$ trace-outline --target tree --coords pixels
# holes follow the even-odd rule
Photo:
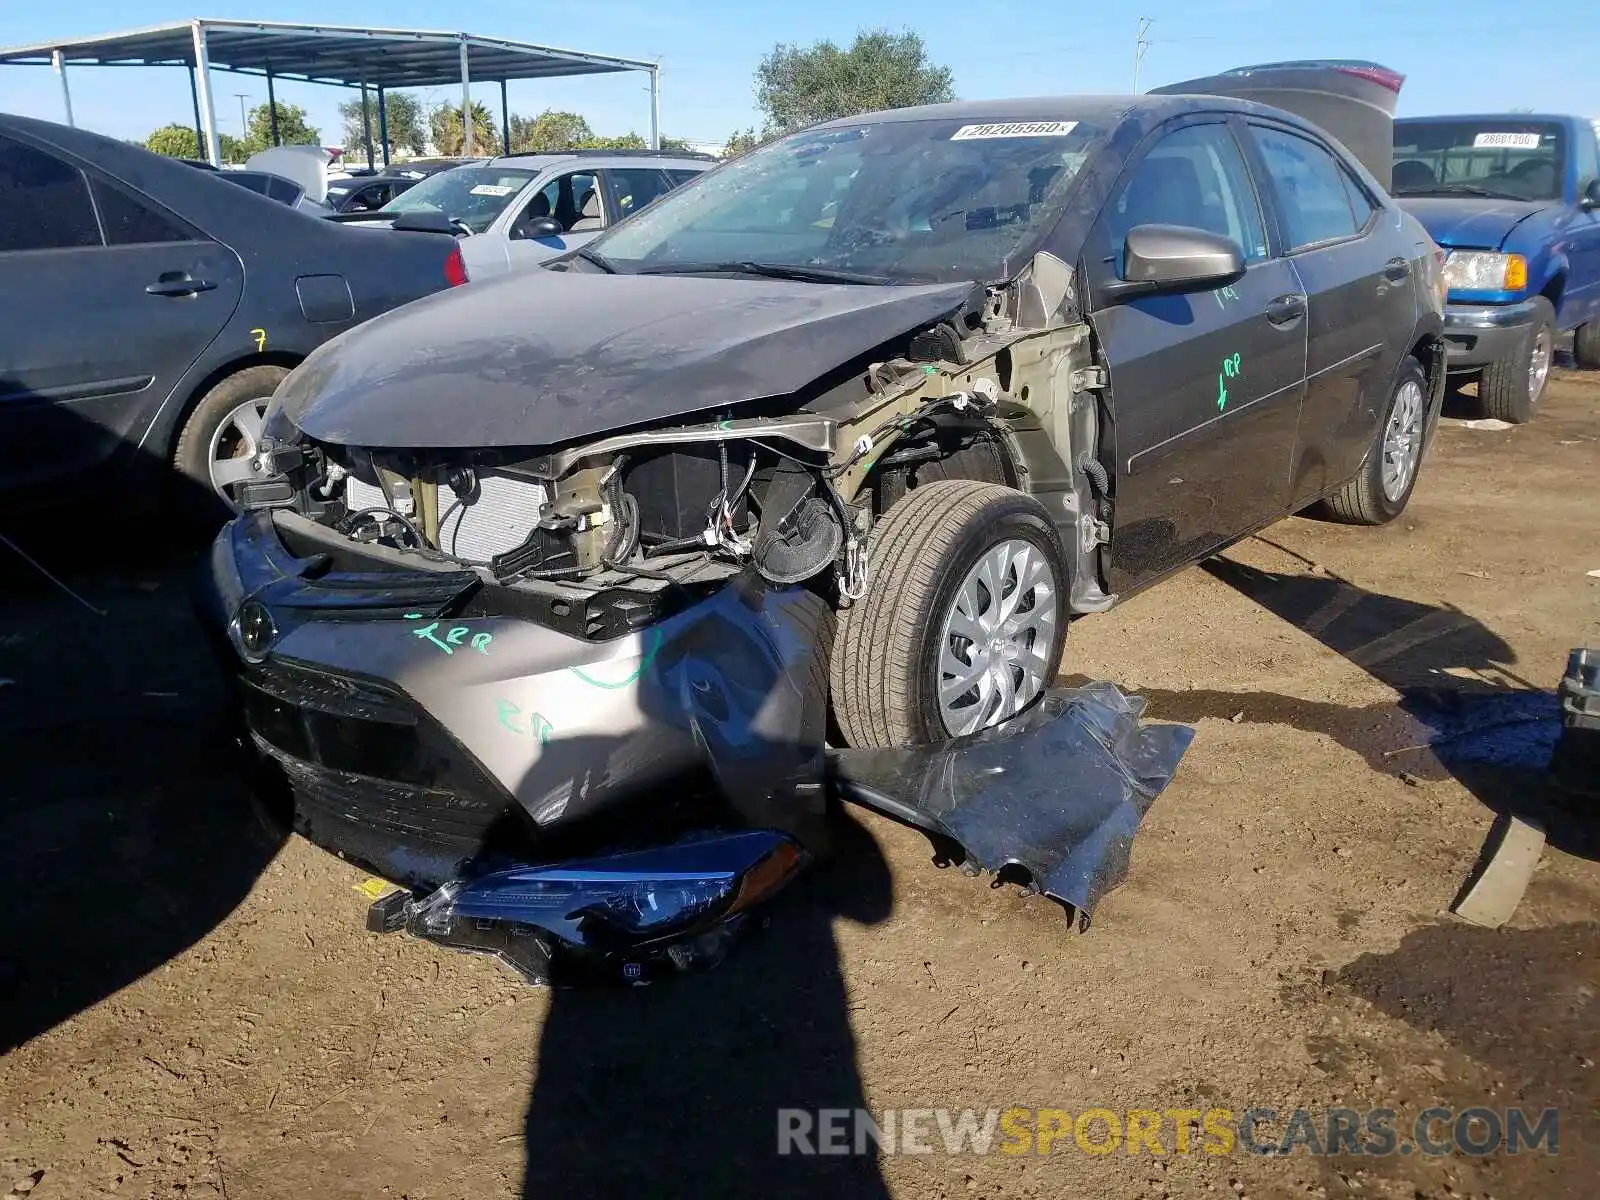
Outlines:
[[[450,156],[466,154],[465,138],[461,106],[442,104],[433,109],[429,115],[429,123],[433,143],[440,154]],[[473,102],[471,106],[473,141],[472,153],[481,155],[497,153],[500,141],[500,135],[493,118],[486,106],[479,102]]]
[[[630,132],[620,136],[592,136],[579,144],[577,148],[593,150],[648,149],[648,143],[644,138],[636,133]]]
[[[388,92],[385,96],[384,110],[389,142],[393,149],[419,155],[424,154],[428,138],[422,120],[420,104],[414,96],[398,92]],[[366,137],[362,100],[358,97],[338,105],[338,110],[343,120],[343,145],[352,157],[357,146],[364,149]],[[376,95],[368,94],[366,106],[375,152],[381,158],[381,129]]]
[[[319,145],[321,141],[320,130],[308,125],[305,110],[299,106],[275,102],[278,131],[277,145]],[[246,157],[273,146],[271,111],[266,103],[249,110],[247,122],[247,132],[240,146],[241,154]]]
[[[144,147],[153,152],[174,158],[205,158],[206,154],[201,150],[196,132],[192,128],[175,122],[154,131],[143,142]],[[224,162],[241,162],[245,157],[239,140],[225,133],[219,133],[219,151]]]
[[[930,64],[921,37],[908,29],[898,34],[882,29],[859,32],[847,51],[827,40],[805,48],[780,42],[762,61],[756,73],[758,103],[766,114],[768,131],[781,133],[865,111],[951,101],[954,97],[952,70]]]
[[[541,153],[573,149],[593,139],[595,135],[585,118],[576,113],[547,109],[534,118],[513,116],[510,122],[512,151],[516,153]]]
[[[692,146],[684,139],[661,137],[660,142],[660,150],[665,153],[678,153],[693,152]]]
[[[766,140],[754,127],[735,132],[728,137],[725,143],[722,154],[722,158],[733,158],[748,152],[760,145]]]

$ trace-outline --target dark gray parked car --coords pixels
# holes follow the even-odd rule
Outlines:
[[[390,313],[307,359],[273,400],[262,463],[284,474],[257,487],[215,548],[211,603],[254,697],[248,714],[259,745],[288,772],[320,838],[407,880],[441,882],[482,842],[531,857],[557,828],[632,829],[598,816],[629,799],[656,806],[650,786],[704,759],[744,800],[784,783],[734,774],[754,747],[811,727],[826,706],[849,746],[886,748],[968,734],[1017,717],[1056,674],[1069,624],[1290,513],[1315,505],[1342,521],[1378,525],[1407,506],[1443,392],[1441,258],[1423,229],[1329,133],[1283,110],[1214,94],[983,101],[860,115],[791,135],[721,166],[558,261]]]
[[[315,348],[362,320],[467,278],[455,238],[433,232],[354,232],[237,185],[224,172],[204,171],[100,135],[36,120],[0,114],[0,429],[0,511],[76,498],[98,487],[113,488],[120,502],[164,480],[167,465],[226,498],[251,472],[263,408],[277,383]],[[127,474],[135,464],[157,468],[140,481]]]

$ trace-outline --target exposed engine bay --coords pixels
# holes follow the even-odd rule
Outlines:
[[[388,450],[320,442],[269,416],[254,482],[240,493],[245,508],[291,508],[352,542],[470,568],[492,583],[545,597],[552,615],[565,618],[573,596],[618,590],[658,596],[685,587],[699,594],[750,566],[771,585],[804,585],[844,608],[869,588],[867,545],[874,519],[916,483],[918,469],[962,453],[998,482],[1035,494],[1049,506],[1069,553],[1079,553],[1072,603],[1081,612],[1106,607],[1094,551],[1106,540],[1111,496],[1096,452],[1100,427],[1086,326],[1065,322],[1069,272],[1042,254],[1031,271],[1006,290],[975,288],[964,308],[824,377],[804,396],[736,406],[684,424],[638,428],[555,449]],[[582,629],[585,638],[611,637],[660,616],[659,605],[645,604],[633,618]]]

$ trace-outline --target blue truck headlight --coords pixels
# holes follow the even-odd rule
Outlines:
[[[1447,256],[1444,268],[1444,277],[1447,288],[1452,291],[1520,291],[1527,286],[1527,261],[1522,255],[1479,251],[1453,250]]]

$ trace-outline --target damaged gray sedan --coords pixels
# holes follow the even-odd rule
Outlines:
[[[272,399],[256,479],[213,549],[207,600],[241,675],[251,743],[289,779],[303,832],[408,887],[372,923],[500,955],[532,978],[548,978],[552,954],[579,947],[631,972],[714,954],[727,928],[825,842],[826,797],[839,794],[922,826],[968,864],[1011,873],[1084,914],[1119,879],[1134,828],[1187,745],[1188,730],[1140,725],[1139,706],[1110,687],[1051,692],[1069,624],[1282,516],[1314,504],[1361,524],[1392,520],[1408,502],[1442,394],[1439,265],[1431,241],[1341,144],[1287,112],[1236,99],[1185,95],[963,103],[848,118],[785,138],[716,169],[558,262],[416,303],[345,334],[306,359]]]

